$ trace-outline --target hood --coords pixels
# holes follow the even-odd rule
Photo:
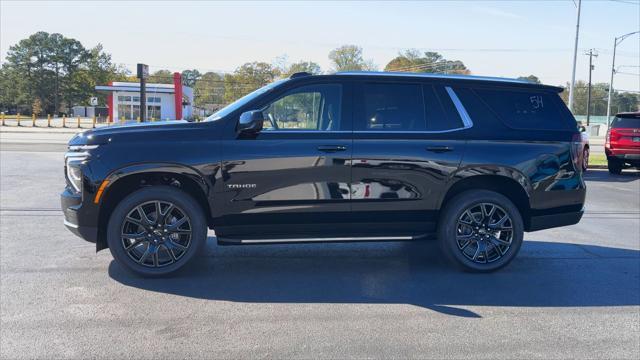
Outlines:
[[[85,131],[77,134],[69,141],[69,145],[98,145],[128,141],[144,140],[151,138],[158,140],[175,138],[188,136],[206,128],[217,126],[216,122],[198,123],[181,120],[175,121],[163,121],[139,123],[117,124],[101,127]]]

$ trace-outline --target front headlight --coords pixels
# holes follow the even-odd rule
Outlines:
[[[77,165],[77,163],[71,163],[68,159],[66,167],[67,171],[66,170],[67,179],[72,186],[76,192],[81,192],[82,180],[82,174],[81,170]]]
[[[90,158],[90,154],[86,151],[96,149],[99,145],[80,145],[78,146],[70,146],[69,151],[65,155],[65,159],[66,177],[68,182],[78,194],[82,189],[82,172],[80,166],[83,162]]]

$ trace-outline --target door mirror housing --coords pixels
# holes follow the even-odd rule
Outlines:
[[[587,131],[585,126],[580,125],[579,127],[578,125],[579,132],[585,132]]]
[[[252,111],[243,112],[240,116],[239,122],[237,128],[238,134],[256,134],[260,132],[263,128],[264,116],[262,111],[258,110],[250,110]]]

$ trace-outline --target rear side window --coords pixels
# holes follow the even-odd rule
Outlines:
[[[640,128],[640,115],[637,116],[639,117],[615,117],[611,124],[612,129],[613,128]]]
[[[566,130],[571,128],[566,116],[562,114],[560,106],[564,106],[557,95],[549,92],[537,91],[504,90],[488,89],[476,89],[476,92],[509,127],[520,129],[536,129],[542,130],[546,129],[561,130]]]
[[[422,92],[421,86],[416,84],[387,84],[367,83],[363,84],[362,99],[363,100],[362,107],[364,122],[359,122],[358,126],[360,130],[375,131],[415,131],[426,130]]]
[[[427,121],[427,131],[443,131],[462,128],[463,127],[463,123],[457,110],[450,97],[443,86],[439,86],[424,85],[424,93]]]

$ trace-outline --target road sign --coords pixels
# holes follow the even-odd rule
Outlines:
[[[98,98],[96,97],[91,97],[90,101],[90,105],[95,106],[99,105],[98,104]]]
[[[137,65],[137,78],[142,79],[147,79],[149,75],[149,72],[148,65],[139,63]]]

